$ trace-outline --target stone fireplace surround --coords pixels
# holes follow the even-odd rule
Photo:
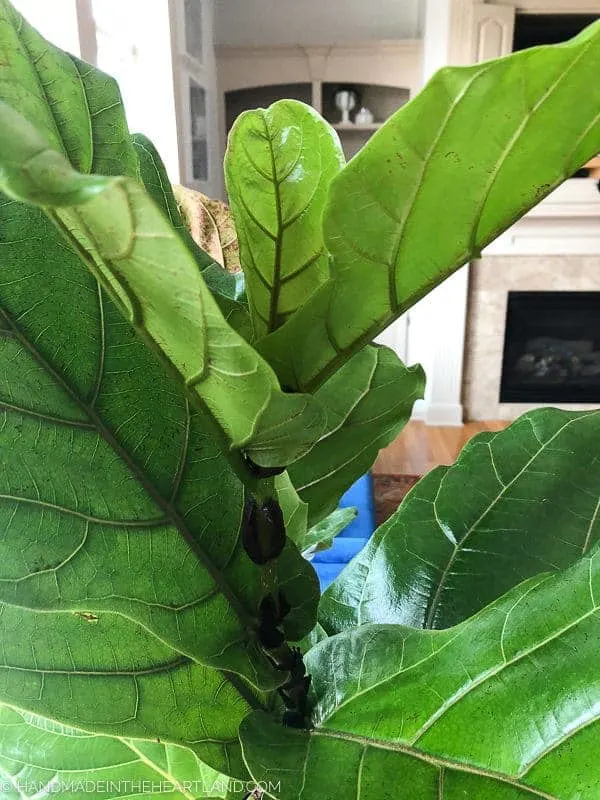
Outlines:
[[[600,291],[600,255],[488,255],[471,265],[468,296],[463,383],[463,403],[465,418],[469,420],[511,420],[530,409],[536,404],[499,403],[499,399],[507,299],[509,291]],[[596,406],[571,403],[567,405],[552,404],[572,410],[583,410]]]

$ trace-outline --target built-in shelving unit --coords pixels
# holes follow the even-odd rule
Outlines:
[[[344,84],[332,82],[322,82],[320,96],[321,104],[320,111],[338,133],[347,159],[352,157],[367,142],[371,135],[383,125],[386,120],[410,99],[410,91],[406,87],[364,83],[358,83]],[[335,105],[335,93],[342,88],[350,88],[355,92],[358,98],[357,104],[350,115],[352,123],[340,123],[340,112]],[[367,108],[375,118],[372,123],[357,123],[353,121],[361,108]]]
[[[294,99],[310,105],[312,101],[312,87],[310,82],[275,84],[239,89],[230,91],[225,94],[225,131],[229,132],[236,118],[244,111],[255,108],[264,108],[281,99]]]
[[[347,159],[351,158],[385,122],[390,116],[410,99],[410,90],[405,87],[400,87],[360,83],[332,82],[313,82],[274,84],[229,91],[225,93],[225,128],[228,132],[238,115],[247,109],[265,107],[280,99],[287,98],[296,99],[312,105],[327,119],[338,133]],[[335,93],[342,88],[352,89],[356,93],[358,100],[357,104],[350,114],[351,123],[340,122],[341,115],[335,104]],[[374,116],[373,123],[357,123],[352,121],[361,108],[367,108]]]
[[[288,98],[298,99],[311,105],[328,120],[339,134],[346,158],[352,157],[396,110],[406,103],[419,89],[421,77],[421,43],[413,41],[371,42],[353,45],[322,47],[220,48],[217,52],[219,84],[222,99],[223,143],[234,120],[243,110],[266,106],[279,99]],[[341,123],[341,114],[334,102],[335,93],[341,88],[351,88],[357,93],[358,103],[350,115],[352,122],[348,124]],[[361,107],[368,108],[374,119],[371,124],[356,124],[353,119]]]

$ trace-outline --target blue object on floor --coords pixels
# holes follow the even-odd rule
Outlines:
[[[375,529],[375,514],[371,474],[367,474],[361,477],[341,498],[340,507],[355,507],[358,512],[357,517],[349,524],[345,530],[336,537],[331,548],[317,553],[313,557],[312,562],[318,575],[322,591],[334,580],[348,562],[363,548]]]
[[[366,540],[370,537],[375,529],[375,513],[373,493],[373,484],[372,475],[368,473],[359,478],[347,491],[342,497],[339,504],[340,508],[355,507],[358,511],[358,515],[339,536],[341,537],[362,538]]]

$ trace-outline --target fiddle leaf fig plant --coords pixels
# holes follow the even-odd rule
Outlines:
[[[157,151],[144,135],[130,135],[115,80],[46,42],[5,0],[0,4],[0,797],[141,797],[336,800],[341,796],[422,800],[549,798],[594,800],[600,790],[598,656],[598,412],[532,411],[500,434],[484,434],[468,445],[456,464],[427,475],[323,596],[307,554],[331,541],[355,512],[336,510],[340,498],[403,427],[425,386],[421,367],[406,367],[391,350],[372,343],[373,337],[600,150],[600,27],[596,24],[566,45],[540,48],[472,67],[444,70],[345,166],[336,134],[310,108],[290,100],[241,115],[230,136],[225,169],[231,209],[212,218],[210,254],[194,238],[193,197],[171,187]],[[236,232],[245,282],[224,269],[237,261]]]

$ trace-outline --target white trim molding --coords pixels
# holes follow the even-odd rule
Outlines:
[[[312,47],[291,45],[264,47],[218,47],[216,51],[220,93],[274,84],[322,82],[372,83],[382,85],[407,87],[413,95],[421,87],[421,57],[422,43],[419,39],[398,41],[374,41],[351,44]]]
[[[516,8],[518,13],[542,14],[557,14],[561,13],[568,14],[596,14],[600,13],[600,0],[515,0],[486,0],[490,5],[509,6]]]

